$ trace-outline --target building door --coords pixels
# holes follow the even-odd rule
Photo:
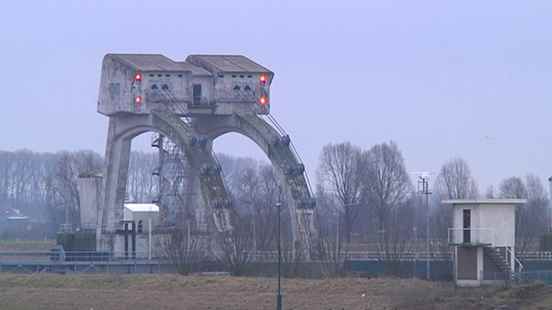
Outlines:
[[[470,243],[471,241],[471,210],[469,209],[464,209],[463,212],[463,243]]]

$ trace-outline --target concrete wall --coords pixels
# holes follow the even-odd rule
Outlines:
[[[139,229],[138,228],[139,221],[142,221],[143,225],[143,233],[147,233],[148,231],[148,220],[151,220],[152,224],[152,229],[159,224],[159,212],[133,212],[125,208],[124,212],[125,216],[125,220],[130,220],[134,221],[136,225],[136,229]]]
[[[136,71],[110,57],[104,57],[102,66],[102,70],[98,102],[98,111],[103,114],[110,115],[119,111],[131,111],[131,89],[132,77]]]
[[[89,177],[79,177],[77,183],[79,193],[80,205],[80,220],[81,228],[88,229],[95,229],[97,224],[99,206],[99,202],[103,180],[100,176],[91,176]]]
[[[219,115],[230,115],[236,113],[247,113],[268,114],[270,105],[261,106],[258,101],[260,91],[259,84],[260,74],[251,72],[235,73],[225,73],[221,76],[195,75],[190,71],[152,71],[142,72],[142,81],[134,81],[134,76],[139,71],[113,57],[108,54],[103,61],[99,95],[98,100],[98,112],[108,116],[121,112],[141,114],[149,114],[153,108],[165,107],[177,114],[204,113],[188,109],[188,104],[192,103],[192,90],[193,84],[200,84],[202,88],[202,104],[217,104],[213,110],[209,109],[206,113]],[[136,96],[142,96],[142,101],[139,105],[135,101]],[[269,78],[267,83],[271,83]],[[238,86],[239,90],[234,89]]]
[[[494,234],[493,239],[494,239],[493,246],[498,247],[513,247],[515,244],[515,207],[511,205],[482,205],[480,208],[480,226],[490,228],[494,230]]]
[[[513,205],[475,204],[473,205],[456,205],[453,210],[454,243],[461,243],[462,239],[462,231],[458,230],[463,228],[463,210],[467,209],[471,210],[471,238],[472,242],[490,243],[494,246],[508,246],[513,247],[515,243],[515,208]]]

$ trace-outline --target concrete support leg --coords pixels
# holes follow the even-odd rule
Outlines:
[[[110,118],[107,144],[106,149],[106,169],[104,175],[104,180],[103,207],[98,218],[97,237],[97,249],[103,251],[113,251],[113,243],[110,237],[115,231],[120,220],[122,220],[123,204],[125,199],[131,144],[131,140],[120,137],[117,131],[117,119]]]

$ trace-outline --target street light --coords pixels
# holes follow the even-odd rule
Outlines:
[[[278,219],[277,232],[278,238],[277,236],[278,247],[277,245],[278,251],[278,281],[277,300],[277,305],[276,309],[278,310],[282,310],[282,305],[281,284],[281,224],[281,208],[282,204],[280,202],[276,202],[276,207],[278,211]]]

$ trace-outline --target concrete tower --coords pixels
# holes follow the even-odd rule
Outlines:
[[[310,259],[314,241],[317,235],[313,221],[314,202],[303,165],[294,150],[289,137],[269,114],[271,105],[270,88],[274,75],[270,70],[241,55],[192,55],[182,62],[172,60],[162,55],[126,54],[109,54],[104,56],[98,104],[98,112],[110,118],[106,149],[106,165],[104,176],[102,204],[98,213],[96,234],[98,250],[111,251],[118,249],[116,235],[123,217],[123,205],[126,189],[131,140],[144,132],[156,132],[169,139],[180,149],[186,163],[186,172],[182,175],[187,188],[182,200],[186,208],[196,210],[195,214],[204,215],[203,221],[210,223],[219,231],[232,229],[230,212],[232,205],[221,175],[221,170],[212,152],[213,141],[221,135],[232,132],[241,134],[251,139],[261,148],[270,160],[283,190],[284,199],[291,213],[292,234],[295,253],[306,259]]]

